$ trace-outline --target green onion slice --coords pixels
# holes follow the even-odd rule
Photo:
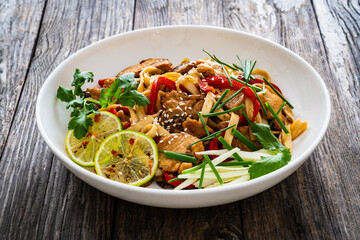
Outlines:
[[[212,113],[204,114],[202,115],[205,117],[211,117],[221,115],[227,113],[232,112],[245,108],[245,105],[243,104],[241,105],[236,107],[225,111]]]
[[[158,151],[162,153],[163,153],[166,158],[168,158],[178,160],[180,161],[193,163],[195,166],[196,162],[196,158],[195,157],[191,157],[187,155],[181,153],[166,151]]]
[[[231,150],[233,149],[229,143],[221,136],[218,139],[223,145],[226,149],[230,151]],[[233,155],[238,162],[243,161],[243,160],[238,153],[234,153]]]
[[[217,108],[218,106],[221,102],[226,96],[230,90],[231,89],[226,89],[220,97],[216,102],[210,111],[210,113],[214,112]]]
[[[207,155],[204,155],[204,158],[207,163],[208,163],[215,175],[217,179],[222,186],[223,182],[223,181],[220,176],[214,165],[211,160]]]
[[[259,150],[257,146],[252,142],[248,139],[242,134],[237,130],[236,129],[232,129],[232,134],[242,142],[253,151]]]
[[[232,128],[233,127],[237,125],[235,124],[232,125],[227,127],[205,137],[187,146],[189,147],[199,142],[206,141],[210,140],[221,135],[222,132],[227,130],[228,129]]]
[[[286,128],[284,124],[280,119],[271,106],[267,101],[265,104],[272,114],[275,119],[279,124],[286,134],[289,133],[288,129]]]
[[[210,134],[208,130],[206,125],[202,116],[198,111],[197,114],[201,122],[202,123],[207,135],[209,135]]]
[[[217,166],[242,166],[249,165],[253,164],[253,161],[243,161],[239,162],[223,162],[218,164]]]
[[[222,103],[218,106],[217,105],[217,109],[219,109],[227,103],[238,94],[245,88],[243,87],[241,88],[232,95]]]
[[[282,110],[283,108],[286,104],[284,101],[281,106],[277,112],[276,114],[278,115]],[[275,118],[273,119],[272,120],[269,124],[269,126],[273,126],[272,125],[275,120]]]
[[[278,90],[273,87],[269,81],[265,78],[263,78],[263,79],[278,96],[289,105],[289,106],[292,110],[294,107],[289,103],[291,102],[289,102],[284,98],[282,94],[278,92]]]
[[[203,164],[200,176],[200,179],[198,189],[201,189],[202,187],[204,175],[205,172],[206,164]]]

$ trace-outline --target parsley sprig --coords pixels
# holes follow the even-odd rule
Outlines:
[[[135,73],[126,73],[115,79],[114,83],[112,84],[110,88],[106,89],[102,89],[99,101],[102,108],[105,108],[115,103],[115,102],[119,102],[123,106],[133,107],[135,104],[141,106],[145,106],[151,103],[142,93],[137,91],[138,83],[135,78]]]
[[[71,85],[75,87],[74,90],[70,89],[66,89],[60,85],[57,91],[57,97],[62,101],[67,103],[66,109],[71,107],[74,109],[71,113],[71,119],[68,124],[68,130],[74,130],[74,134],[77,139],[80,139],[85,136],[87,132],[89,127],[93,125],[93,120],[87,117],[87,116],[92,113],[98,114],[97,107],[92,103],[88,103],[85,99],[83,90],[81,89],[82,85],[86,82],[93,82],[93,76],[94,76],[92,72],[82,72],[77,68],[73,76],[73,81]]]
[[[260,143],[262,147],[273,152],[275,154],[267,157],[261,157],[262,161],[255,161],[249,169],[250,178],[253,179],[267,174],[281,168],[287,164],[291,159],[291,154],[290,149],[282,145],[271,132],[270,127],[271,126],[260,123],[252,123],[248,118],[245,112],[243,112],[243,116],[244,115],[248,121],[251,129],[253,133],[256,137],[258,142]]]
[[[138,83],[135,78],[133,73],[122,74],[120,77],[115,79],[114,83],[109,88],[101,90],[99,102],[84,97],[84,93],[81,87],[86,82],[93,82],[94,73],[90,72],[82,72],[77,68],[73,76],[73,83],[70,85],[74,87],[74,91],[71,89],[67,89],[61,86],[60,85],[57,91],[57,97],[62,101],[67,103],[66,109],[72,107],[71,118],[68,125],[68,130],[74,130],[74,134],[77,139],[80,139],[84,137],[88,131],[89,127],[93,125],[93,120],[87,116],[93,113],[98,115],[97,106],[92,103],[100,104],[102,108],[105,108],[117,102],[118,102],[123,106],[132,107],[136,104],[140,106],[145,106],[151,102],[141,93],[137,92]]]

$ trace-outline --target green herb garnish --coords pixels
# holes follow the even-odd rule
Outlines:
[[[166,151],[160,151],[158,152],[163,153],[166,158],[168,158],[178,160],[180,161],[193,163],[195,166],[196,162],[196,158],[194,157],[189,156],[181,153]]]
[[[231,150],[233,149],[229,143],[221,136],[218,139],[223,145],[226,149],[230,151]],[[238,153],[234,153],[233,155],[238,162],[243,161],[243,160]]]
[[[235,129],[232,129],[232,134],[242,142],[253,151],[259,150],[257,146],[255,144],[245,137],[245,136]]]
[[[91,119],[86,116],[92,113],[98,114],[97,107],[91,103],[87,103],[87,100],[85,100],[83,90],[81,89],[82,85],[86,82],[93,82],[93,76],[94,76],[92,72],[81,72],[77,68],[73,76],[73,81],[71,85],[75,87],[74,92],[70,89],[66,89],[60,85],[57,91],[57,98],[64,102],[67,102],[67,109],[71,107],[74,109],[71,113],[71,118],[68,124],[68,130],[74,130],[74,135],[78,140],[85,136],[89,128],[93,123],[92,119]]]
[[[225,111],[212,113],[204,114],[202,115],[205,117],[211,117],[220,115],[232,112],[245,108],[245,105],[243,104],[241,105],[236,107]]]
[[[209,135],[210,134],[208,130],[206,125],[202,116],[198,111],[197,114],[205,130],[207,135]]]
[[[279,124],[286,134],[290,132],[288,130],[282,121],[280,119],[271,106],[267,101],[265,104],[272,114],[275,119]]]
[[[221,135],[222,132],[227,130],[228,129],[233,127],[237,125],[235,124],[232,125],[218,131],[203,138],[187,146],[189,147],[199,142],[207,141],[217,137]]]
[[[254,161],[239,161],[237,162],[223,162],[218,164],[217,166],[245,166],[243,167],[250,165],[254,163]]]
[[[221,102],[226,96],[230,90],[231,89],[226,89],[222,94],[218,100],[217,102],[216,100],[216,102],[210,111],[210,113],[214,112],[217,108],[218,106]]]
[[[126,73],[115,79],[114,83],[112,84],[110,88],[101,90],[100,100],[99,101],[102,107],[105,108],[117,102],[119,102],[122,106],[133,107],[136,103],[136,105],[143,106],[150,104],[150,101],[141,93],[136,90],[139,83],[135,80],[134,73]]]
[[[202,187],[204,175],[205,172],[206,164],[203,164],[200,176],[200,179],[198,189],[201,189]]]
[[[286,104],[284,101],[281,106],[277,112],[276,115],[280,114],[280,112],[281,112],[283,108]],[[273,118],[269,124],[270,128],[275,120],[275,118]]]
[[[272,84],[265,78],[262,79],[267,83],[270,88],[272,88],[272,89],[282,100],[286,102],[291,109],[295,108],[289,103],[291,102],[288,102],[278,90],[272,86]]]
[[[271,126],[260,123],[252,123],[244,111],[241,111],[247,120],[253,133],[256,137],[258,142],[260,143],[262,147],[273,152],[275,155],[270,156],[266,157],[261,157],[262,161],[256,161],[250,166],[249,170],[250,178],[253,179],[265,175],[278,169],[284,166],[289,162],[291,158],[291,154],[289,149],[282,145],[271,132],[270,127]]]
[[[223,183],[223,181],[215,167],[210,158],[206,155],[204,155],[204,158],[207,163],[208,163],[215,175],[221,186]]]
[[[245,88],[243,87],[241,88],[232,95],[222,103],[218,106],[217,105],[217,109],[219,109],[227,103],[239,93]]]

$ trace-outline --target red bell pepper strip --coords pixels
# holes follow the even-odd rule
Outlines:
[[[123,129],[126,129],[130,127],[131,126],[131,122],[126,123],[124,126],[123,124]]]
[[[218,150],[219,148],[219,144],[218,146],[219,141],[218,139],[220,136],[224,137],[225,133],[226,132],[222,132],[221,135],[211,140],[209,144],[209,150]],[[211,155],[209,156],[213,159],[219,156],[215,155]]]
[[[98,79],[98,83],[102,88],[104,84],[107,79],[100,79],[99,81]]]
[[[130,114],[130,112],[128,108],[126,107],[118,106],[117,108],[116,106],[116,111],[118,111],[122,110],[124,113],[125,114],[129,116]]]
[[[257,83],[259,84],[263,84],[265,82],[266,85],[266,82],[264,80],[256,79],[251,79],[249,82],[249,84],[254,85],[252,84],[257,84]],[[273,83],[271,83],[272,86],[282,94],[282,92],[278,86]]]
[[[160,76],[153,82],[150,93],[150,103],[147,107],[147,113],[151,115],[151,114],[155,114],[156,101],[157,101],[159,89],[162,84],[166,86],[169,90],[173,90],[176,89],[176,85],[175,82],[165,77],[161,76]]]
[[[216,88],[223,88],[235,90],[238,90],[243,87],[242,93],[247,97],[251,99],[253,103],[253,116],[251,120],[253,122],[260,109],[260,103],[257,98],[253,90],[239,82],[236,81],[232,79],[231,80],[233,87],[231,88],[230,84],[227,78],[220,76],[213,76],[202,79],[199,84],[202,91],[207,92],[211,91],[215,92],[214,86]],[[239,126],[247,123],[246,119],[244,116],[240,116],[239,122]]]
[[[110,108],[110,109],[105,110],[117,116],[117,113],[114,108]]]
[[[173,181],[169,183],[169,181],[175,178],[175,176],[173,174],[164,172],[163,175],[167,183],[172,185],[175,186],[175,187],[180,185],[180,184],[184,181],[180,180]],[[185,188],[188,189],[193,189],[196,187],[192,184],[187,187]]]

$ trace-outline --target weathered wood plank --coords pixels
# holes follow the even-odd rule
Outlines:
[[[358,79],[354,80],[353,75],[357,76],[359,68],[356,59],[359,46],[358,33],[359,11],[350,6],[346,8],[330,3],[334,15],[339,17],[338,21],[335,19],[329,20],[330,13],[326,11],[325,3],[314,2],[318,11],[314,12],[310,1],[302,5],[298,12],[291,10],[287,12],[282,12],[277,9],[275,4],[261,1],[253,1],[247,5],[239,5],[232,1],[226,1],[225,5],[230,12],[226,20],[226,27],[249,31],[277,42],[291,49],[303,57],[320,72],[328,87],[333,101],[333,114],[326,137],[307,162],[294,174],[280,184],[261,194],[242,201],[242,207],[245,237],[251,239],[347,239],[353,239],[359,236],[359,201],[359,164],[358,160],[359,148],[359,102]],[[344,24],[340,19],[355,19],[355,21],[345,21],[350,26],[344,26],[344,30],[338,28]],[[334,38],[333,33],[342,35],[342,31],[350,34],[345,38]],[[345,13],[350,13],[345,17],[340,17]],[[350,46],[343,43],[350,42]],[[345,158],[347,161],[338,161]],[[352,31],[344,31],[351,28]],[[319,27],[317,21],[321,22]],[[325,50],[323,43],[327,46]]]
[[[209,208],[180,210],[176,209],[165,209],[143,206],[116,199],[115,210],[114,216],[117,216],[114,223],[113,237],[117,239],[215,239],[219,238],[232,239],[242,239],[242,228],[239,204],[235,203]],[[176,24],[204,24],[222,26],[223,22],[223,16],[221,13],[222,6],[220,1],[174,1],[170,2],[156,1],[137,1],[134,26],[140,28],[163,25]]]
[[[107,239],[111,237],[113,198],[91,187],[77,178],[65,169],[46,146],[36,128],[34,119],[36,98],[41,85],[52,70],[71,54],[83,47],[99,39],[121,32],[131,30],[134,5],[134,1],[111,1],[107,2],[97,1],[88,1],[79,3],[75,1],[48,1],[42,23],[38,42],[33,60],[22,93],[5,149],[0,162],[0,180],[1,184],[0,193],[0,231],[2,239],[34,239],[38,238],[49,239],[71,239],[75,238],[90,239],[96,238]]]
[[[1,1],[0,6],[0,80],[0,155],[1,156],[9,131],[21,91],[22,90],[36,40],[45,3],[43,0],[31,0],[27,1]]]

